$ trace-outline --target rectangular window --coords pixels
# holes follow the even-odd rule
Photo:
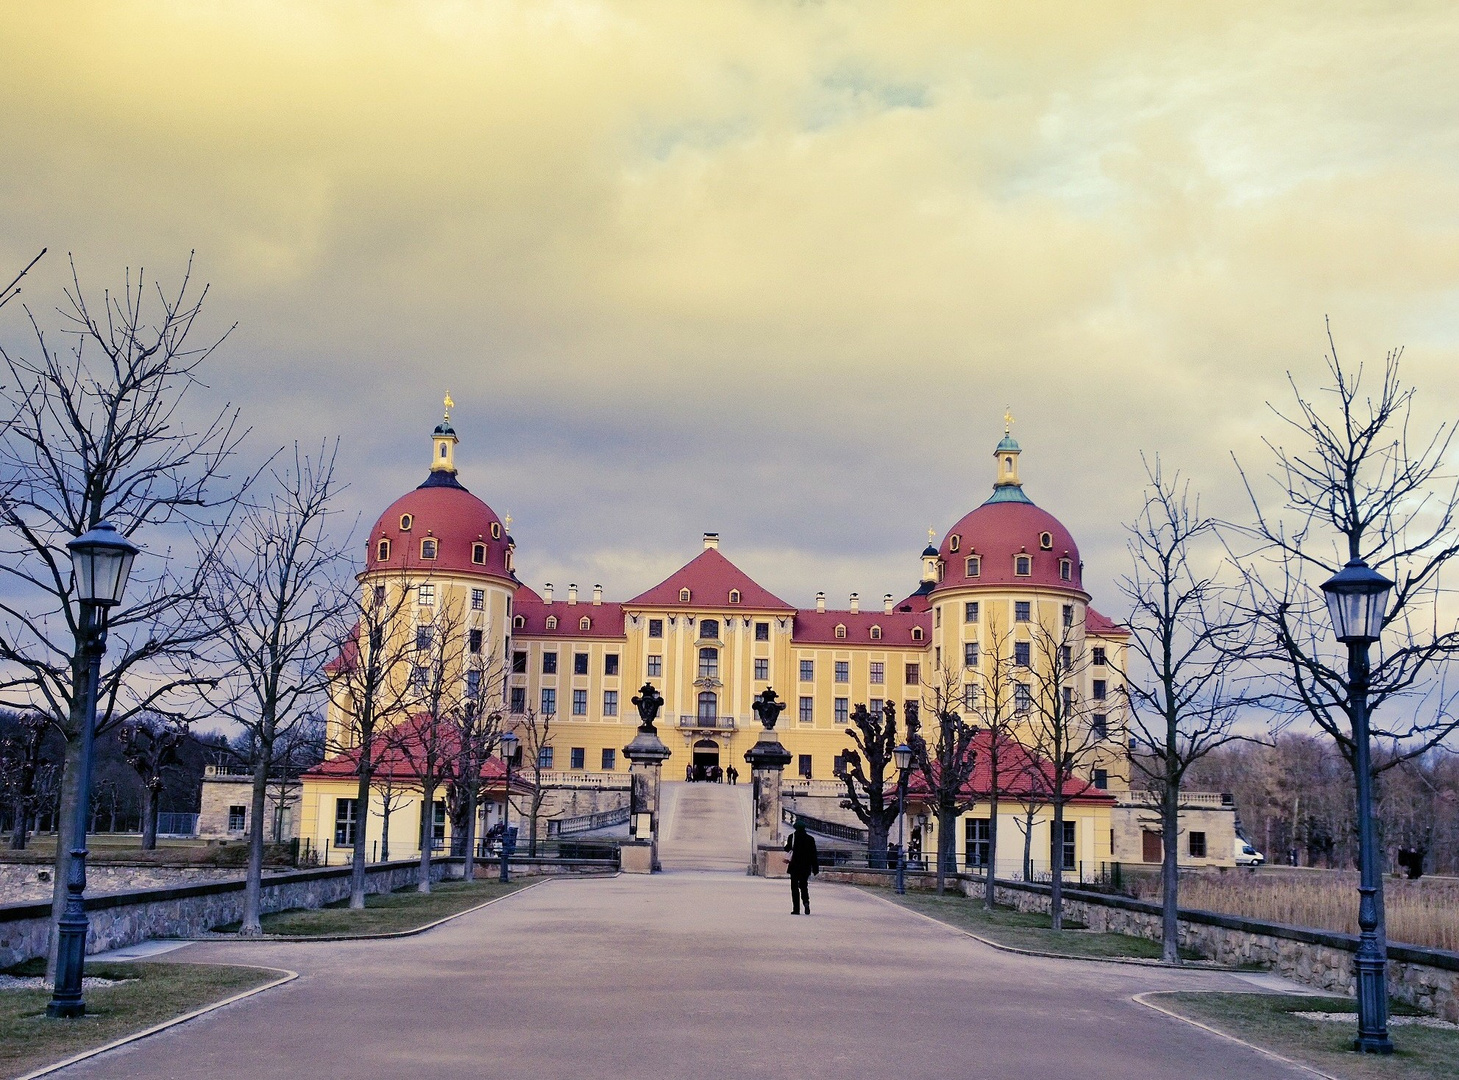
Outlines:
[[[601,753],[601,769],[604,771],[614,771],[616,768],[616,750],[612,748],[604,748]]]
[[[574,653],[573,670],[573,675],[588,675],[589,655],[586,653]]]
[[[1105,790],[1108,788],[1108,773],[1106,769],[1098,768],[1093,770],[1093,785],[1096,789]]]
[[[754,661],[754,679],[762,681],[768,681],[769,677],[769,662],[768,658],[756,658]]]
[[[510,691],[510,711],[515,714],[523,714],[526,710],[526,687],[512,687]]]
[[[446,823],[446,806],[444,800],[438,800],[433,803],[431,838],[431,846],[433,851],[438,851],[444,848]]]
[[[768,641],[770,636],[770,626],[768,622],[757,622],[755,625],[755,641]]]
[[[908,685],[918,685],[920,682],[920,664],[909,663],[905,665],[904,674],[904,682]]]
[[[940,670],[942,667],[942,647],[939,645],[935,647],[934,653],[935,661],[935,670]]]
[[[542,655],[542,674],[556,674],[557,670],[558,654],[555,652],[544,652]]]
[[[808,754],[800,754],[798,757],[798,771],[800,776],[807,779],[812,778],[812,755]]]
[[[875,661],[870,663],[870,683],[877,685],[881,685],[885,683],[885,662]]]
[[[802,723],[812,723],[814,718],[814,699],[810,696],[801,696],[799,699],[799,721]]]
[[[965,683],[963,690],[963,708],[967,711],[971,712],[977,708],[978,696],[978,688],[977,684],[971,683]]]
[[[483,631],[480,629],[471,629],[468,633],[468,650],[473,654],[480,654],[483,646]]]
[[[423,583],[418,586],[417,594],[418,596],[418,604],[421,606],[433,607],[435,603],[435,585],[431,583]]]
[[[570,749],[570,769],[575,770],[581,770],[585,769],[585,748],[581,747],[574,747]]]
[[[969,556],[965,562],[965,576],[969,578],[975,578],[980,576],[980,557],[976,556]]]
[[[1199,858],[1203,859],[1207,857],[1206,832],[1194,831],[1189,834],[1189,853],[1192,858]]]
[[[1031,660],[1031,643],[1027,642],[1015,642],[1014,651],[1015,653],[1014,658],[1016,666],[1023,668],[1030,668]]]
[[[431,646],[433,639],[433,629],[429,626],[418,626],[416,634],[416,649],[420,651],[428,650]]]
[[[1058,834],[1054,823],[1050,821],[1051,837],[1051,859],[1061,859],[1061,865],[1063,870],[1073,870],[1076,865],[1076,823],[1069,821],[1062,822],[1063,830],[1062,844],[1057,841]]]
[[[411,680],[411,686],[413,691],[417,693],[425,693],[429,685],[429,670],[426,666],[420,665],[412,667]]]
[[[1092,662],[1094,666],[1105,666],[1107,662],[1106,655],[1106,649],[1103,647],[1092,647]]]
[[[706,647],[699,650],[699,677],[705,679],[713,679],[718,677],[718,650],[711,647]]]
[[[1031,618],[1031,603],[1028,601],[1015,601],[1015,622],[1029,622]]]
[[[555,688],[542,688],[540,697],[541,713],[547,716],[555,716],[557,709],[557,693]]]
[[[572,715],[577,716],[587,716],[587,689],[574,689],[572,692]]]
[[[801,660],[799,663],[799,677],[800,681],[806,682],[814,680],[814,662],[811,660]]]
[[[880,698],[871,698],[869,704],[869,711],[871,716],[879,720],[884,716],[884,699]]]
[[[1066,673],[1072,668],[1072,647],[1069,645],[1064,645],[1060,647],[1060,663]]]
[[[603,699],[603,713],[604,717],[616,717],[618,713],[619,696],[618,691],[609,690],[604,692]]]
[[[1107,684],[1106,680],[1093,680],[1093,696],[1095,700],[1104,701],[1107,697]]]
[[[839,725],[845,724],[849,722],[849,699],[844,697],[838,697],[834,699],[834,714],[835,722]]]
[[[469,669],[466,673],[466,680],[465,691],[468,699],[474,699],[479,696],[480,692],[481,678],[481,673],[480,669]]]
[[[604,672],[605,676],[615,676],[619,675],[619,654],[613,653],[605,654],[605,668]]]
[[[843,661],[836,661],[834,667],[834,680],[838,683],[849,683],[849,662]]]
[[[662,638],[664,635],[664,623],[662,619],[650,619],[648,623],[648,636],[651,638]]]
[[[1074,610],[1073,605],[1065,604],[1062,608],[1062,623],[1065,628],[1069,628],[1073,626],[1073,620]]]
[[[940,628],[942,624],[942,607],[938,606],[935,610],[934,615],[935,613],[934,626]]]
[[[383,585],[375,585],[373,591],[373,601],[375,605],[383,605],[386,600],[386,587]]]
[[[549,745],[540,747],[538,751],[538,767],[544,770],[553,768],[554,760],[554,747]]]
[[[1015,684],[1014,706],[1017,713],[1026,713],[1032,708],[1032,697],[1030,684],[1020,682]]]
[[[662,677],[662,657],[659,655],[651,655],[647,657],[647,677]]]
[[[979,618],[979,602],[973,601],[964,603],[964,619],[965,623],[976,623]]]
[[[514,651],[512,655],[512,674],[526,674],[527,670],[527,663],[528,655],[526,651]]]
[[[471,608],[474,610],[483,610],[484,606],[484,589],[476,588],[471,589]]]
[[[356,839],[358,798],[336,798],[334,841],[336,847],[352,846]]]
[[[246,813],[247,807],[243,805],[231,805],[228,810],[228,832],[244,832],[246,827]]]
[[[1107,715],[1103,713],[1097,713],[1092,716],[1091,726],[1093,737],[1097,740],[1104,740],[1108,738]]]
[[[1075,704],[1074,688],[1066,685],[1062,690],[1063,705],[1064,713],[1066,717],[1070,716],[1074,710]]]
[[[971,867],[988,867],[991,847],[990,818],[965,818],[965,857],[967,865]]]
[[[979,644],[976,642],[966,642],[964,645],[964,662],[966,667],[976,667],[979,663]]]

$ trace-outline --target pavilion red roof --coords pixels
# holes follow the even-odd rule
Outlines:
[[[998,788],[1001,798],[1047,801],[1054,787],[1053,767],[1050,763],[1013,738],[1005,736],[998,742]],[[987,797],[993,791],[992,756],[992,734],[981,730],[974,737],[969,749],[975,756],[973,773],[964,789],[965,797]],[[1115,803],[1114,795],[1081,779],[1069,778],[1064,783],[1064,794],[1077,803]],[[914,770],[909,782],[909,798],[926,800],[930,792],[926,777],[918,770]],[[924,728],[935,721],[930,717],[924,723]]]
[[[429,744],[430,722],[428,714],[418,714],[376,735],[374,773],[375,778],[410,782],[419,779],[419,765]],[[358,775],[359,750],[350,749],[328,758],[302,775],[306,779],[333,779],[352,778]],[[493,755],[482,764],[480,772],[488,790],[499,792],[505,787],[505,762]],[[444,725],[439,734],[439,755],[444,773],[454,762],[459,744],[454,730]],[[513,790],[528,790],[531,785],[518,773],[513,774]]]
[[[627,608],[648,607],[673,608],[683,606],[705,608],[722,608],[730,606],[730,592],[737,589],[741,593],[736,607],[753,610],[794,611],[794,607],[770,593],[721,554],[717,548],[707,548],[699,555],[662,582],[624,604]],[[690,589],[690,600],[680,601],[681,589]]]

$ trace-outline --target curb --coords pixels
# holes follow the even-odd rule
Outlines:
[[[1143,1006],[1228,1041],[1235,1043],[1272,1059],[1301,1070],[1324,1080],[1342,1080],[1308,1064],[1295,1060],[1259,1046],[1163,1007],[1148,999],[1159,995],[1192,991],[1151,991],[1133,996],[1132,1000]],[[1223,991],[1194,991],[1202,993],[1223,993]]]
[[[266,967],[258,968],[254,970],[274,971],[280,973],[280,978],[238,993],[131,1034],[120,1037],[98,1047],[93,1048],[20,1076],[15,1080],[35,1080],[121,1047],[141,1040],[237,1002],[293,981],[300,977],[298,973],[288,969]],[[220,966],[254,967],[254,965],[224,964]]]

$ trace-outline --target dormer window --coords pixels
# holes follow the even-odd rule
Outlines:
[[[413,517],[409,514],[402,514],[399,520],[399,527],[401,531],[410,531],[413,524]]]
[[[739,604],[741,601],[741,595],[740,591],[736,589],[731,589],[729,595],[729,603],[734,604]]]
[[[954,533],[949,540],[949,551],[955,553],[959,551],[960,547],[960,535]]]
[[[582,631],[588,631],[591,627],[591,619],[587,616],[583,616],[579,622],[579,629]]]
[[[835,637],[838,639],[846,639],[847,627],[843,624],[837,624],[835,628]]]
[[[390,560],[391,544],[390,539],[381,539],[377,545],[377,560],[382,562]]]
[[[682,588],[679,592],[679,602],[684,603],[689,603],[691,596],[691,591],[687,588]]]
[[[873,625],[870,629],[870,636],[872,640],[880,640],[882,637],[882,628],[878,625]]]
[[[434,539],[424,539],[421,543],[420,552],[422,560],[435,560],[437,557],[437,541]]]
[[[980,576],[980,571],[981,561],[979,556],[974,555],[968,557],[965,561],[965,576],[969,578],[975,578]]]
[[[523,629],[526,625],[525,617],[517,614],[513,619],[513,625],[514,629]]]
[[[1031,557],[1027,555],[1019,555],[1015,557],[1015,572],[1016,576],[1030,576],[1031,572]]]
[[[1072,581],[1072,561],[1068,558],[1062,558],[1059,562],[1059,571],[1060,579],[1067,582]]]
[[[485,563],[486,559],[486,544],[478,542],[472,545],[472,560],[473,564],[481,565]]]
[[[548,630],[556,630],[558,623],[558,618],[554,615],[552,616],[548,616],[545,621],[545,628]]]
[[[922,641],[924,636],[922,628],[919,626],[914,626],[912,629],[912,639],[916,641]]]
[[[1053,545],[1053,537],[1051,532],[1045,531],[1040,534],[1039,541],[1040,548],[1043,550],[1051,550]]]
[[[501,539],[502,529],[500,522],[492,522],[491,524],[490,531],[492,539],[497,540]]]

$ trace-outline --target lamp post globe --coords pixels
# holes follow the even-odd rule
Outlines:
[[[510,790],[513,763],[520,741],[513,732],[507,731],[501,736],[500,747],[505,766],[505,788],[503,794],[502,832],[500,862],[500,881],[507,884],[510,880],[509,860],[510,854],[509,842]]]
[[[47,1006],[47,1015],[54,1018],[77,1018],[87,1013],[83,993],[84,960],[88,926],[84,903],[87,852],[86,835],[90,797],[93,747],[101,664],[106,648],[106,612],[121,602],[138,549],[109,522],[104,520],[66,545],[73,565],[73,581],[80,608],[78,635],[86,672],[85,700],[79,735],[80,740],[65,907],[56,924],[57,958],[54,994]]]
[[[1387,1032],[1388,1003],[1386,981],[1386,948],[1380,926],[1382,875],[1373,811],[1368,696],[1370,675],[1369,648],[1379,638],[1393,583],[1357,557],[1321,585],[1336,638],[1348,648],[1348,707],[1353,733],[1353,767],[1356,780],[1360,867],[1359,946],[1355,959],[1358,987],[1358,1035],[1353,1045],[1362,1053],[1391,1054],[1394,1049]]]
[[[913,754],[912,749],[906,742],[902,742],[892,750],[894,762],[899,771],[898,834],[898,854],[895,889],[898,895],[905,894],[906,848],[905,844],[906,802],[910,770]]]

